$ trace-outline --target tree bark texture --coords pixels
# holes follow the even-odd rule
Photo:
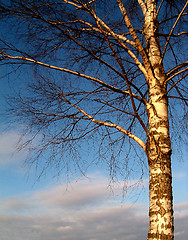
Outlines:
[[[150,204],[149,211],[150,223],[148,235],[148,240],[166,240],[173,240],[173,216],[172,193],[172,186],[171,163],[171,144],[170,140],[169,131],[168,117],[162,110],[166,107],[167,109],[167,99],[161,97],[157,91],[158,101],[156,97],[155,99],[152,108],[157,104],[157,108],[155,108],[156,112],[151,110],[154,114],[149,114],[150,136],[147,143],[147,149],[149,168],[150,179],[149,184],[149,192]],[[154,97],[151,96],[151,102]]]
[[[166,96],[166,88],[165,81],[166,77],[164,71],[158,36],[157,37],[158,25],[156,7],[156,0],[145,0],[147,10],[145,14],[145,23],[144,27],[146,48],[150,65],[147,69],[148,75],[147,84],[148,82],[149,96],[149,103],[147,107],[149,124],[149,134],[147,142],[147,150],[146,150],[148,158],[150,180],[149,181],[149,195],[150,201],[149,212],[150,222],[148,236],[148,240],[173,240],[174,238],[173,210],[172,197],[172,185],[171,162],[171,144],[169,131],[168,108],[168,100]]]

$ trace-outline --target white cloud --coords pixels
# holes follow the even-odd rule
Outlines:
[[[181,219],[186,218],[184,219],[188,218],[188,202],[184,202],[182,203],[176,204],[174,207],[175,218],[177,219]]]
[[[135,235],[132,226],[136,223],[139,230],[140,221],[142,218],[141,231],[139,236],[145,235],[147,224],[143,224],[148,221],[141,212],[144,205],[135,204],[132,208],[130,206],[121,206],[119,198],[116,202],[108,188],[107,190],[107,181],[103,178],[98,178],[94,181],[88,181],[84,180],[79,182],[73,182],[69,188],[65,185],[61,186],[57,186],[51,189],[34,192],[29,196],[19,195],[21,196],[13,196],[10,198],[0,202],[0,206],[3,213],[0,218],[3,223],[2,231],[3,235],[2,240],[11,239],[11,235],[6,227],[7,226],[11,226],[11,230],[16,240],[28,239],[35,240],[38,233],[38,240],[58,239],[78,240],[89,239],[104,240],[109,239],[109,235],[114,239],[123,240],[126,233],[127,240],[129,240],[129,235]],[[115,190],[120,191],[120,186]]]
[[[32,208],[34,204],[30,201],[26,201],[26,199],[16,198],[14,198],[13,196],[9,198],[1,201],[0,211],[1,209],[1,211],[5,211],[12,212],[10,211],[16,212],[20,212],[24,210],[24,211],[30,209],[28,208]]]
[[[61,226],[57,228],[57,231],[62,232],[69,231],[73,229],[71,226]]]
[[[183,235],[185,232],[186,231],[182,231],[180,232],[176,232],[175,235],[174,233],[175,237]]]
[[[53,188],[35,192],[31,192],[26,195],[17,195],[7,199],[0,201],[0,205],[2,213],[0,217],[1,240],[59,240],[111,240],[135,240],[147,238],[148,218],[148,206],[138,203],[132,204],[121,204],[120,199],[114,198],[107,186],[107,180],[99,176],[97,179],[88,181],[85,180],[77,182],[72,182],[68,190],[66,185],[57,186]],[[175,221],[176,227],[176,240],[183,240],[187,239],[186,230],[186,224],[188,217],[183,214],[188,205],[188,203],[183,203],[175,206],[178,216]],[[121,182],[116,188],[115,194],[120,194]]]
[[[109,194],[110,194],[109,190],[106,188],[107,184],[104,180],[100,179],[102,180],[94,183],[90,182],[86,184],[85,182],[73,183],[70,187],[69,185],[68,189],[63,186],[58,186],[52,189],[40,192],[37,192],[33,197],[41,199],[43,205],[46,206],[53,206],[71,208],[78,208],[81,206],[85,206],[90,205],[94,203],[104,202],[105,200],[109,198]]]
[[[175,205],[175,210],[178,211],[185,211],[185,208],[188,212],[188,202],[183,202]]]
[[[127,240],[131,239],[146,238],[147,226],[147,220],[142,216],[136,219],[134,214],[137,208],[131,210],[126,208],[117,207],[115,208],[106,208],[94,211],[94,210],[82,213],[82,211],[74,215],[71,211],[72,219],[76,218],[76,221],[73,221],[65,216],[49,216],[48,214],[40,216],[17,215],[4,215],[0,216],[1,226],[1,232],[2,240],[8,239],[11,240],[15,239],[16,240],[28,239],[33,240],[37,239],[42,240],[48,240],[52,239],[55,240],[64,239],[73,240],[94,239],[98,240],[103,239],[103,240],[112,239],[124,240],[125,236]],[[138,230],[135,233],[135,227]]]

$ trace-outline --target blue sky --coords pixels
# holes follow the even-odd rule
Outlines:
[[[4,119],[1,114],[2,123],[0,129],[0,230],[1,240],[131,240],[146,239],[148,228],[148,178],[143,179],[143,182],[134,189],[130,187],[124,198],[122,191],[125,182],[119,182],[109,187],[109,181],[108,174],[101,169],[94,168],[89,171],[87,177],[80,176],[75,179],[73,177],[67,184],[66,177],[53,178],[51,171],[37,182],[37,174],[34,167],[30,169],[24,163],[27,156],[27,151],[16,152],[15,146],[19,139],[20,135],[19,130],[17,125],[5,131],[8,119]],[[188,163],[186,153],[184,150],[182,158],[176,154],[173,157],[173,185],[174,199],[175,221],[175,230],[176,240],[188,240],[188,234]],[[2,95],[9,93],[8,80],[13,81],[10,76],[0,82],[1,86],[0,90],[1,110],[7,107]],[[133,179],[128,185],[134,184],[139,179]],[[1,68],[1,71],[6,72],[5,68]]]
[[[142,183],[135,188],[129,188],[124,198],[122,191],[124,184],[122,181],[109,187],[109,182],[108,173],[101,169],[91,168],[86,177],[79,176],[75,179],[71,178],[67,184],[66,177],[53,178],[51,171],[37,182],[37,174],[34,167],[29,169],[24,163],[27,156],[27,151],[16,152],[16,144],[21,136],[17,125],[5,131],[8,120],[1,115],[0,140],[0,228],[1,240],[89,240],[131,240],[146,239],[148,227],[148,179],[144,178]],[[188,163],[186,153],[185,150],[181,159],[177,154],[173,156],[173,185],[174,199],[176,240],[186,240],[188,237],[187,231],[188,225]],[[6,103],[3,96],[9,92],[8,79],[1,79],[1,111],[6,108]],[[139,179],[133,179],[128,185],[134,184]],[[11,75],[9,79],[11,82]]]

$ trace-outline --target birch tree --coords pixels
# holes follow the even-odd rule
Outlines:
[[[149,172],[149,223],[148,240],[174,239],[171,160],[172,144],[170,134],[173,135],[172,127],[177,128],[179,122],[185,123],[187,100],[186,96],[187,90],[186,82],[188,62],[186,60],[186,37],[187,1],[143,0],[132,1],[120,0],[115,1],[89,0],[13,0],[7,1],[0,0],[1,23],[0,58],[2,66],[7,65],[14,69],[19,69],[21,76],[29,79],[27,88],[15,97],[11,98],[11,114],[28,129],[29,133],[34,135],[26,143],[30,143],[40,134],[38,157],[45,151],[49,156],[43,168],[51,167],[55,164],[61,164],[62,168],[71,169],[66,166],[73,163],[73,154],[79,155],[78,145],[83,141],[93,142],[99,149],[99,155],[106,154],[111,176],[115,175],[119,171],[125,175],[129,172],[128,163],[133,163],[134,168],[138,167],[135,162],[123,154],[128,149],[135,153],[139,151],[145,154],[147,161],[144,156],[138,161],[140,165],[147,164]],[[77,160],[75,164],[80,171],[85,171],[83,165]],[[176,134],[183,138],[183,133],[178,130]]]

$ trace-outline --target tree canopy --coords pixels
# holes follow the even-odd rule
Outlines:
[[[43,165],[43,169],[56,166],[69,172],[72,166],[84,173],[93,161],[89,161],[85,155],[85,148],[91,144],[91,150],[98,154],[94,162],[105,162],[109,168],[111,177],[127,176],[139,168],[142,177],[144,166],[149,165],[151,201],[156,192],[162,191],[164,198],[172,203],[172,195],[167,195],[171,190],[171,153],[177,143],[181,143],[186,140],[187,94],[187,85],[186,80],[188,63],[186,59],[187,37],[187,9],[188,1],[142,0],[121,1],[85,0],[66,0],[62,1],[48,0],[33,1],[11,0],[6,2],[0,0],[1,24],[0,49],[1,65],[9,65],[14,70],[20,71],[22,81],[26,82],[16,95],[9,98],[10,113],[16,122],[20,122],[29,138],[22,146],[30,146],[31,150],[36,150],[36,159],[42,156],[48,156]],[[148,239],[163,239],[163,233],[153,233],[151,225]],[[168,204],[156,204],[160,209],[159,214],[163,217],[165,208]],[[162,186],[159,190],[160,181],[167,182],[168,187]],[[151,209],[151,215],[157,212]],[[165,212],[172,212],[172,205],[169,210]],[[165,233],[170,235],[173,240],[172,233]],[[157,181],[157,190],[153,190],[156,186]]]
[[[49,149],[52,155],[58,157],[66,152],[78,153],[77,149],[80,144],[80,140],[87,140],[95,136],[94,144],[100,146],[104,145],[100,154],[107,153],[114,160],[121,152],[114,145],[119,144],[125,151],[127,144],[128,136],[138,142],[144,150],[147,136],[148,121],[145,106],[148,101],[148,88],[146,80],[147,57],[148,53],[143,29],[144,15],[144,8],[141,1],[126,1],[126,10],[120,7],[121,1],[65,1],[61,2],[51,0],[49,1],[1,1],[2,36],[6,33],[5,24],[11,31],[6,35],[7,39],[1,38],[1,53],[2,65],[10,63],[25,65],[24,70],[31,65],[33,69],[34,75],[28,70],[27,76],[30,80],[28,89],[24,89],[18,96],[11,99],[10,103],[14,105],[11,113],[29,124],[29,132],[34,131],[34,136],[37,132],[43,135],[40,147],[40,152]],[[165,82],[168,86],[167,95],[171,103],[170,107],[171,121],[175,134],[182,138],[182,132],[176,127],[178,122],[183,122],[186,115],[185,108],[187,104],[187,88],[185,80],[187,62],[185,62],[186,46],[186,22],[185,1],[157,1],[158,8],[157,12],[158,26],[156,33],[160,46],[165,71],[167,78]],[[59,70],[58,74],[50,70]],[[102,134],[102,141],[98,140]],[[179,110],[181,104],[183,111]],[[47,68],[44,72],[42,67]]]

